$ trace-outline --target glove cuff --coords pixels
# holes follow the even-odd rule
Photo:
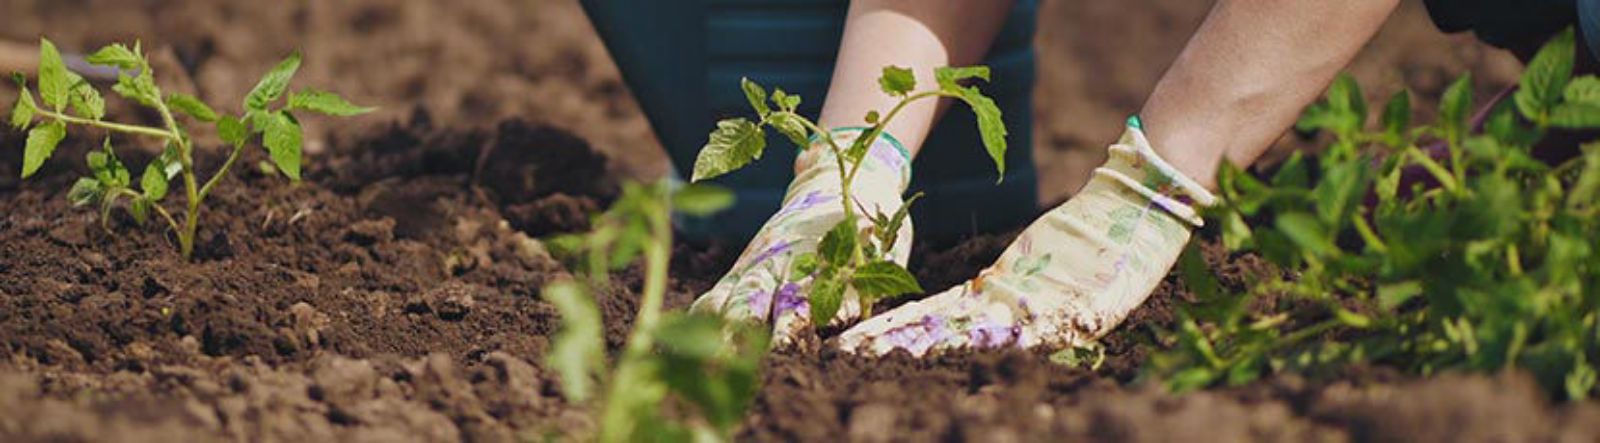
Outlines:
[[[858,182],[862,175],[871,174],[875,175],[892,174],[898,191],[902,192],[908,187],[911,176],[911,155],[895,137],[886,131],[882,131],[870,145],[857,177]],[[797,175],[810,168],[833,168],[837,164],[832,151],[818,135],[812,135],[810,149],[802,152],[796,163]],[[838,127],[829,131],[834,141],[842,149],[848,149],[856,140],[870,129],[866,127]]]
[[[1111,179],[1148,198],[1158,207],[1196,227],[1203,226],[1203,219],[1195,208],[1215,205],[1216,197],[1197,182],[1183,174],[1164,160],[1154,151],[1142,130],[1142,126],[1138,116],[1129,118],[1126,130],[1118,142],[1108,148],[1108,161],[1095,171],[1096,176]]]

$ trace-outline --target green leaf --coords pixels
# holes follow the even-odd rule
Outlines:
[[[1472,92],[1472,80],[1471,73],[1466,73],[1447,88],[1440,100],[1439,121],[1447,139],[1453,143],[1457,143],[1465,137],[1473,101]]]
[[[116,67],[120,69],[129,70],[139,68],[142,64],[142,60],[141,56],[120,43],[116,43],[103,47],[94,53],[84,59],[91,64]]]
[[[145,70],[140,72],[138,76],[129,76],[125,74],[119,74],[118,82],[112,86],[113,91],[125,98],[150,107],[155,107],[160,101],[158,89],[149,71]]]
[[[547,358],[550,365],[559,374],[563,395],[572,402],[585,402],[592,394],[593,374],[603,365],[604,351],[601,316],[596,304],[578,284],[568,281],[548,285],[541,291],[541,297],[554,305],[561,316],[561,325]]]
[[[874,125],[878,123],[881,117],[878,111],[874,110],[868,112],[864,118],[865,123]]]
[[[896,66],[885,66],[879,79],[879,83],[883,91],[887,94],[894,97],[905,97],[916,88],[916,80],[913,72],[909,69]]]
[[[1587,129],[1600,127],[1600,103],[1562,103],[1550,110],[1549,119],[1549,125],[1557,127],[1571,129]]]
[[[243,146],[248,140],[250,135],[249,129],[242,121],[235,117],[231,116],[223,116],[216,120],[216,128],[219,136],[224,142],[234,146]]]
[[[724,188],[710,185],[697,184],[687,186],[677,191],[673,196],[673,209],[678,212],[694,216],[708,216],[731,206],[735,200],[734,193]]]
[[[290,95],[287,105],[287,110],[304,110],[334,116],[345,117],[359,115],[374,112],[376,108],[358,106],[333,93],[315,90],[304,90]]]
[[[282,96],[291,80],[301,65],[302,57],[300,53],[296,52],[282,61],[266,74],[263,77],[247,96],[244,105],[245,109],[264,112],[269,104],[277,100]]]
[[[263,119],[266,123],[265,132],[263,143],[270,154],[271,159],[281,172],[294,181],[300,181],[303,135],[302,130],[298,123],[288,114],[281,112],[273,112],[265,115]]]
[[[168,96],[167,101],[168,106],[182,113],[204,122],[216,122],[219,117],[216,111],[196,97],[190,95],[179,93],[173,93]]]
[[[909,216],[909,211],[913,204],[925,195],[923,192],[917,192],[903,202],[893,215],[884,220],[883,223],[878,223],[880,244],[886,249],[892,248],[897,241],[900,229]]]
[[[781,110],[792,113],[796,111],[802,100],[800,96],[788,94],[782,88],[774,88],[771,98],[772,102]]]
[[[1392,148],[1402,148],[1407,142],[1407,132],[1411,126],[1412,112],[1409,91],[1402,89],[1394,94],[1385,105],[1382,120],[1385,130],[1386,140]]]
[[[128,210],[130,214],[134,219],[136,223],[142,226],[147,222],[152,203],[149,199],[141,197],[129,199]]]
[[[141,188],[146,198],[154,202],[158,202],[164,198],[168,191],[168,184],[167,177],[165,173],[165,166],[159,159],[149,163],[142,174],[141,183]]]
[[[710,134],[708,142],[701,150],[697,157],[691,182],[696,182],[720,176],[738,169],[761,157],[765,147],[765,136],[758,125],[744,118],[721,120],[716,130]]]
[[[808,277],[815,273],[819,267],[819,256],[814,252],[807,252],[796,256],[790,267],[790,279],[797,281]]]
[[[1353,125],[1344,129],[1352,131],[1359,131],[1365,124],[1368,113],[1364,95],[1358,82],[1349,73],[1341,73],[1332,84],[1327,93],[1329,105],[1334,109],[1349,111],[1351,120],[1347,124]]]
[[[1568,28],[1545,44],[1528,64],[1519,82],[1519,88],[1514,97],[1519,109],[1528,120],[1541,121],[1545,115],[1561,98],[1572,74],[1575,54],[1575,39],[1573,29]]]
[[[69,104],[78,116],[92,120],[99,120],[103,118],[106,112],[104,99],[99,92],[88,82],[76,74],[69,73],[69,78],[72,82],[69,98]]]
[[[822,261],[832,266],[841,266],[847,263],[853,258],[858,239],[856,232],[857,220],[853,217],[848,217],[836,224],[827,232],[819,243],[817,252]]]
[[[18,101],[13,109],[10,119],[10,122],[13,127],[19,130],[27,128],[32,122],[37,106],[34,101],[31,92],[24,86],[19,86],[20,92]]]
[[[964,88],[960,83],[962,81],[976,78],[986,81],[990,81],[990,69],[986,66],[976,65],[978,66],[956,67],[940,67],[935,69],[935,78],[941,89],[951,93]]]
[[[1325,256],[1333,255],[1337,252],[1325,227],[1320,220],[1313,216],[1302,212],[1291,212],[1280,215],[1277,219],[1275,225],[1280,231],[1303,250],[1316,255]]]
[[[86,157],[86,162],[92,173],[108,190],[128,187],[131,182],[131,175],[127,169],[116,156],[108,136],[103,142],[102,150],[89,152]]]
[[[767,93],[759,84],[747,78],[741,78],[741,87],[748,102],[758,115],[764,118],[771,112],[767,104]]]
[[[36,173],[43,164],[53,153],[58,144],[64,139],[66,133],[65,124],[57,120],[34,127],[29,131],[25,145],[24,160],[21,177],[26,179]]]
[[[41,38],[40,53],[38,73],[39,91],[42,101],[57,112],[61,111],[67,106],[70,90],[72,85],[69,73],[57,48],[49,39]]]
[[[801,116],[787,112],[769,114],[768,123],[775,129],[790,140],[797,148],[804,149],[810,146],[810,142],[807,136],[807,128]]]
[[[1586,75],[1575,79],[1570,83],[1566,87],[1563,94],[1564,99],[1569,103],[1579,103],[1596,105],[1600,105],[1600,78],[1593,75]]]
[[[837,314],[842,306],[847,286],[840,276],[831,276],[834,278],[820,278],[812,284],[808,296],[811,317],[814,327],[819,328],[827,326]]]
[[[73,206],[79,207],[97,203],[103,197],[105,190],[100,181],[89,177],[80,177],[69,190],[67,196]]]
[[[1378,298],[1381,308],[1387,311],[1395,309],[1423,292],[1423,286],[1421,282],[1417,280],[1407,280],[1398,282],[1385,283],[1378,286],[1377,291]]]
[[[893,261],[881,260],[868,263],[855,271],[851,284],[861,296],[869,300],[925,292],[913,275],[903,267]]]

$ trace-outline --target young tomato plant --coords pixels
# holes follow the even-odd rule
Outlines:
[[[155,81],[151,64],[139,45],[109,44],[87,58],[90,63],[118,68],[122,72],[112,90],[118,95],[155,111],[163,119],[160,127],[116,123],[105,120],[105,102],[100,92],[83,77],[67,69],[56,47],[47,39],[41,39],[36,102],[21,74],[16,76],[21,94],[9,121],[18,129],[28,129],[22,173],[23,179],[35,174],[65,137],[70,126],[93,127],[113,133],[157,139],[166,144],[163,153],[145,167],[135,191],[130,174],[113,152],[110,135],[105,138],[104,151],[87,154],[91,176],[78,179],[67,195],[76,206],[100,204],[103,224],[118,201],[126,199],[128,212],[142,225],[154,211],[177,235],[181,253],[186,259],[192,255],[204,200],[230,169],[251,139],[259,135],[277,169],[294,181],[300,178],[303,134],[294,112],[305,111],[337,116],[355,116],[374,109],[357,106],[331,93],[308,89],[288,95],[285,104],[275,107],[302,62],[298,53],[289,57],[264,76],[246,98],[241,116],[220,113],[195,97],[178,93],[164,94]],[[202,183],[194,161],[194,140],[176,116],[180,113],[198,122],[214,125],[221,140],[233,148],[224,163]],[[181,176],[186,205],[180,221],[161,204],[169,189],[169,183]]]
[[[847,290],[853,287],[867,316],[876,300],[923,291],[913,276],[903,267],[890,259],[890,249],[908,215],[909,206],[921,196],[916,194],[891,215],[880,212],[866,214],[855,205],[851,186],[870,148],[887,126],[908,104],[924,99],[953,98],[967,104],[974,112],[984,146],[1003,178],[1007,132],[998,105],[976,87],[962,84],[973,79],[990,80],[990,70],[984,66],[937,68],[934,72],[938,88],[918,92],[916,78],[909,69],[886,66],[878,82],[885,93],[900,100],[886,114],[874,110],[863,117],[868,126],[849,146],[841,145],[831,132],[796,112],[802,98],[776,89],[769,95],[763,87],[748,79],[741,80],[742,90],[759,119],[753,122],[746,118],[720,120],[697,158],[692,180],[697,182],[738,170],[762,156],[766,146],[766,129],[778,131],[803,151],[818,143],[830,151],[840,174],[840,196],[844,218],[820,240],[817,251],[795,258],[792,274],[813,277],[809,294],[810,315],[816,328],[826,326],[841,307]],[[867,229],[857,229],[863,216],[869,221]]]
[[[669,195],[664,185],[642,185],[626,184],[622,197],[606,212],[595,219],[593,232],[552,240],[559,251],[580,257],[575,268],[587,278],[556,283],[543,289],[543,297],[555,304],[564,320],[548,359],[559,374],[563,393],[571,402],[591,403],[599,427],[597,440],[605,442],[642,441],[728,441],[758,389],[758,367],[769,345],[766,330],[748,325],[728,325],[716,316],[661,312],[668,278],[672,232],[669,205],[687,215],[706,215],[730,204],[733,198],[727,191],[696,184]],[[609,273],[629,265],[643,255],[644,282],[637,315],[614,369],[605,371],[606,349],[601,315],[591,293],[620,290],[609,286]],[[663,404],[670,394],[691,410],[663,415]],[[604,391],[597,400],[595,391]]]
[[[1180,272],[1201,301],[1187,308],[1175,334],[1176,348],[1155,357],[1148,369],[1177,389],[1248,382],[1273,371],[1330,371],[1349,364],[1384,364],[1424,375],[1449,370],[1493,371],[1518,367],[1532,372],[1548,390],[1581,399],[1594,393],[1600,356],[1600,204],[1600,144],[1585,145],[1578,157],[1553,166],[1535,159],[1531,151],[1551,130],[1600,128],[1600,77],[1573,78],[1574,37],[1570,29],[1550,42],[1531,61],[1512,100],[1491,109],[1478,134],[1469,118],[1472,102],[1470,77],[1462,77],[1443,94],[1436,124],[1413,127],[1409,95],[1401,90],[1383,107],[1380,129],[1368,130],[1364,98],[1356,82],[1343,76],[1329,89],[1326,100],[1308,108],[1298,126],[1333,132],[1337,141],[1317,159],[1295,154],[1266,181],[1234,168],[1224,168],[1218,182],[1226,205],[1210,215],[1228,249],[1254,251],[1288,272],[1263,278],[1238,295],[1222,289],[1195,253],[1180,261]],[[1285,312],[1255,313],[1251,307],[1273,294],[1279,307],[1299,307]]]

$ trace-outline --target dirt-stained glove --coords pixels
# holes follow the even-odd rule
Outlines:
[[[815,251],[821,238],[845,217],[840,198],[840,169],[831,150],[817,141],[796,159],[796,177],[787,190],[781,209],[769,219],[752,240],[728,273],[708,292],[699,297],[691,306],[691,310],[718,313],[729,319],[773,322],[775,343],[786,343],[811,323],[807,292],[811,282],[809,276],[792,275],[791,269],[795,258]],[[902,195],[910,180],[910,156],[890,134],[883,133],[872,145],[852,183],[856,212],[892,214],[903,205]],[[912,234],[911,222],[902,226],[897,242],[889,249],[892,259],[904,266],[908,258]],[[849,321],[860,315],[859,299],[852,291],[847,296],[833,323]],[[863,133],[863,128],[842,128],[833,131],[833,137],[840,146],[848,146]],[[859,217],[863,229],[871,224],[867,217]]]
[[[1134,117],[1121,140],[1108,148],[1109,158],[1080,193],[1061,206],[1048,212],[1018,236],[996,262],[970,281],[939,294],[897,308],[867,320],[843,333],[839,344],[845,350],[878,355],[900,348],[920,356],[933,349],[980,348],[1007,346],[1081,346],[1109,332],[1147,298],[1175,262],[1194,230],[1203,223],[1194,207],[1212,205],[1214,196],[1164,162],[1151,148]]]

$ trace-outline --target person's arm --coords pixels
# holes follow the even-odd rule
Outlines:
[[[980,61],[1001,28],[1012,4],[1011,0],[981,1],[953,0],[859,0],[851,3],[831,84],[819,120],[824,128],[866,125],[861,119],[871,110],[888,111],[898,100],[882,93],[877,81],[885,65],[894,65],[911,69],[916,75],[920,90],[936,83],[931,74],[935,67],[972,65]],[[922,100],[904,109],[885,128],[914,155],[918,152],[946,100]]]
[[[1302,108],[1311,103],[1375,33],[1398,4],[1399,0],[1220,0],[1157,85],[1141,113],[1150,142],[1157,153],[1184,174],[1214,190],[1215,172],[1224,158],[1242,167],[1252,164],[1293,124]]]

